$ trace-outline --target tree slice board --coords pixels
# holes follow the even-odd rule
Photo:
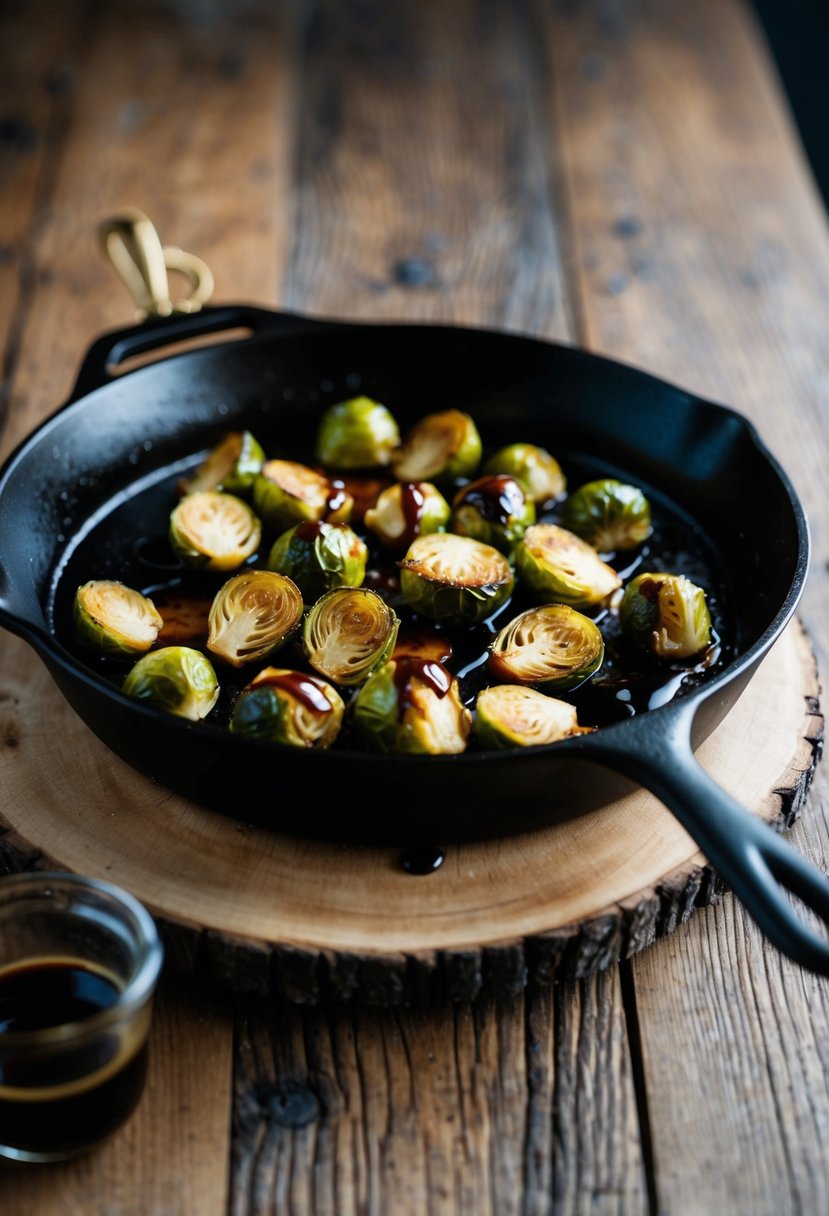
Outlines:
[[[100,743],[64,701],[45,669],[22,642],[4,634],[0,646],[0,870],[48,866],[92,875],[124,885],[149,906],[161,923],[171,968],[206,973],[238,990],[285,993],[294,1000],[358,996],[382,1003],[473,997],[483,987],[502,993],[518,991],[531,978],[545,981],[558,967],[580,976],[636,951],[674,928],[715,895],[716,880],[689,836],[654,797],[640,790],[576,820],[504,839],[450,847],[443,867],[423,878],[402,871],[396,849],[318,843],[248,826],[184,800],[133,771]],[[738,703],[698,753],[707,770],[752,811],[783,827],[794,821],[808,787],[822,741],[816,666],[810,645],[799,623],[786,630]]]

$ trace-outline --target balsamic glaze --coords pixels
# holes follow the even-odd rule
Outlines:
[[[446,856],[445,850],[441,847],[436,845],[412,845],[405,848],[399,856],[398,861],[402,869],[411,875],[423,876],[435,872],[443,863]]]
[[[0,1143],[21,1152],[37,1154],[69,1154],[100,1140],[120,1125],[133,1110],[141,1094],[146,1073],[146,1042],[136,1050],[134,1043],[125,1050],[123,1040],[113,1031],[102,1031],[40,1055],[9,1052],[0,1063]],[[0,1034],[38,1031],[81,1021],[116,1004],[121,990],[113,979],[70,958],[25,961],[0,973]],[[25,1101],[13,1096],[15,1091],[25,1091]]]
[[[302,522],[296,526],[294,534],[298,538],[309,541],[314,541],[330,526],[323,521],[313,521],[309,520]]]
[[[348,498],[348,494],[344,482],[339,479],[331,479],[329,486],[329,491],[326,503],[326,511],[329,516],[340,510],[345,504]]]
[[[451,686],[451,676],[445,668],[436,662],[408,656],[402,656],[395,660],[394,681],[398,691],[398,712],[401,719],[405,712],[413,703],[413,695],[415,680],[425,684],[434,692],[437,697],[442,698],[447,694]]]
[[[516,481],[507,475],[493,475],[473,481],[459,493],[455,500],[455,507],[470,506],[476,509],[484,520],[506,526],[514,516],[523,514],[525,502],[525,495]]]
[[[401,505],[405,521],[405,528],[398,541],[396,546],[401,552],[405,552],[419,533],[426,497],[419,483],[403,483],[401,487]]]
[[[273,686],[287,691],[307,708],[313,712],[328,713],[332,712],[332,706],[327,697],[313,680],[300,672],[292,671],[285,671],[275,674],[269,674],[264,678],[257,680],[255,687]]]

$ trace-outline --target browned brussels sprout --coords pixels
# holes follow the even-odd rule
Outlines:
[[[566,489],[566,479],[557,461],[546,449],[530,443],[514,443],[498,450],[485,462],[484,469],[485,474],[503,474],[513,477],[523,485],[535,504],[540,505],[561,497]]]
[[[408,431],[402,444],[392,456],[393,471],[398,480],[405,482],[436,481],[450,481],[458,477],[472,476],[481,459],[481,440],[473,419],[462,411],[451,409],[425,416]]]
[[[323,679],[290,669],[267,667],[256,676],[238,698],[230,722],[230,730],[237,735],[290,747],[325,749],[334,742],[342,724],[344,704],[336,690]]]
[[[74,601],[74,623],[76,633],[81,640],[103,653],[116,657],[129,657],[144,653],[153,646],[162,627],[163,621],[152,600],[119,582],[110,580],[91,580],[77,589]]]
[[[332,524],[321,521],[308,521],[295,526],[278,538],[271,550],[267,564],[269,569],[283,573],[293,580],[300,589],[306,603],[312,602],[327,591],[337,587],[358,587],[362,584],[365,574],[368,551],[364,541],[345,523]]]
[[[452,534],[436,533],[418,537],[410,547],[404,560],[400,563],[402,592],[407,602],[416,612],[443,623],[459,625],[476,624],[494,612],[505,602],[513,590],[514,578],[509,562],[498,550],[474,540]]]
[[[420,535],[444,531],[450,519],[450,507],[443,495],[429,482],[393,484],[380,494],[375,505],[365,513],[365,524],[377,537],[382,544],[393,553],[404,554],[415,538]]]
[[[620,622],[624,631],[638,646],[665,660],[682,660],[695,657],[707,649],[711,642],[712,624],[704,590],[682,575],[645,572],[638,575],[626,588],[620,606]]]
[[[576,709],[568,703],[521,685],[505,684],[481,690],[476,702],[475,735],[482,748],[528,747],[548,744],[592,731],[592,727],[581,727],[578,722]]]
[[[169,539],[174,550],[184,564],[217,572],[228,572],[238,568],[257,551],[261,537],[261,523],[247,504],[235,496],[217,491],[203,491],[186,495],[173,511],[170,518]]]
[[[265,459],[263,448],[249,431],[228,433],[211,451],[190,480],[184,483],[184,492],[189,493],[211,490],[221,490],[238,495],[244,494],[249,490]]]
[[[370,677],[358,694],[354,703],[354,726],[372,749],[390,753],[437,754],[453,754],[465,751],[471,728],[471,714],[461,701],[457,682],[443,666],[427,660],[402,658],[387,663]]]
[[[354,686],[361,683],[389,658],[393,650],[400,622],[391,608],[373,591],[362,588],[337,588],[322,596],[309,611],[303,629],[303,644],[309,663],[323,675],[341,685]]]
[[[567,605],[548,604],[522,612],[497,634],[490,648],[489,670],[498,681],[533,686],[545,690],[566,690],[581,684],[599,668],[604,656],[604,641],[598,626],[590,619]]]
[[[540,600],[567,604],[577,607],[584,607],[603,603],[622,583],[615,570],[600,559],[592,547],[565,529],[552,524],[537,524],[527,529],[515,552],[516,567],[520,580]]]
[[[353,502],[341,483],[301,463],[283,460],[271,460],[264,464],[253,484],[253,501],[263,520],[274,530],[282,532],[304,521],[349,522]]]
[[[507,475],[497,474],[477,479],[464,486],[454,498],[451,529],[454,533],[472,538],[492,546],[509,555],[530,525],[534,524],[536,517],[535,506],[517,480]]]
[[[264,570],[248,570],[230,579],[219,590],[210,609],[208,647],[213,653],[236,667],[266,658],[284,644],[298,628],[303,612],[302,596],[296,585],[284,575]]]

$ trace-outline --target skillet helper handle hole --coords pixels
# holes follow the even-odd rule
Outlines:
[[[603,762],[642,783],[672,811],[769,940],[795,962],[819,974],[829,976],[829,877],[789,845],[772,827],[748,811],[711,778],[693,754],[690,739],[691,713],[664,715],[657,711],[625,726],[641,725],[639,731],[629,732],[625,743],[612,745],[594,735]],[[795,896],[820,922],[816,928],[806,919],[789,896]]]

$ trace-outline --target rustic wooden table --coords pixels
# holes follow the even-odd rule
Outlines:
[[[824,671],[829,661],[826,478],[829,461],[829,233],[765,48],[739,0],[641,2],[384,4],[379,0],[228,4],[147,0],[140,6],[30,0],[4,5],[0,19],[0,310],[3,453],[67,396],[82,350],[97,332],[131,321],[129,305],[93,246],[95,222],[129,203],[150,211],[165,239],[205,255],[217,276],[218,298],[258,301],[318,314],[478,323],[574,342],[639,365],[747,413],[793,477],[811,518],[816,556],[802,611]],[[829,1118],[829,986],[782,960],[728,895],[658,944],[598,974],[434,1009],[273,1005],[167,979],[158,1000],[149,1088],[133,1121],[104,1147],[76,1163],[49,1168],[0,1168],[0,1207],[7,1216],[78,1212],[117,1214],[368,1213],[816,1213],[829,1209],[825,1132]],[[827,869],[827,782],[819,769],[793,844]]]

